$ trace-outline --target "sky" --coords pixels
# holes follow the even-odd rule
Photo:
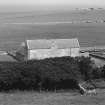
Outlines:
[[[101,6],[105,6],[105,0],[0,0],[0,5],[79,5],[77,6],[82,5],[88,5]]]

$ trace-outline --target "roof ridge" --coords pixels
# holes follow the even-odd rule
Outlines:
[[[78,40],[78,38],[74,37],[76,38],[63,38],[51,39],[29,39],[25,41],[29,41],[40,40],[71,40],[75,39]]]

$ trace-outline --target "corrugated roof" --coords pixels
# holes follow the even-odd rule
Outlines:
[[[55,40],[55,45],[59,46],[57,47],[61,49],[64,48],[75,48],[79,47],[79,43],[77,38],[73,39],[59,39]]]
[[[27,40],[27,43],[28,49],[46,49],[51,48],[52,41],[50,40],[43,39],[39,39],[37,40]]]
[[[26,41],[28,49],[48,49],[52,47],[52,46],[56,46],[58,49],[71,48],[78,48],[79,47],[79,43],[77,38],[73,38],[75,39],[43,39],[29,40]]]

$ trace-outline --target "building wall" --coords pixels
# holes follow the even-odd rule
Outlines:
[[[29,61],[31,59],[41,59],[53,57],[58,57],[67,56],[71,56],[76,57],[74,56],[79,56],[79,48],[74,48],[70,49],[41,49],[29,50],[28,53],[28,57]]]
[[[49,49],[37,49],[35,50],[29,50],[28,54],[28,58],[29,60],[32,59],[41,59],[48,58]]]
[[[74,57],[79,56],[79,50],[81,49],[77,48],[71,48],[71,56]]]

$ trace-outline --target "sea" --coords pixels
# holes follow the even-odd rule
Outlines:
[[[44,9],[40,7],[42,9],[37,8],[21,7],[11,7],[13,8],[7,7],[0,7],[0,49],[12,48],[13,47],[15,48],[19,46],[21,42],[22,42],[28,39],[48,39],[67,38],[78,38],[81,47],[85,47],[104,46],[105,44],[105,9],[103,8],[100,9],[96,8],[92,10],[91,10],[88,8],[83,9],[77,8],[71,8],[73,9],[68,8],[64,9],[65,8],[56,9],[52,8]]]

